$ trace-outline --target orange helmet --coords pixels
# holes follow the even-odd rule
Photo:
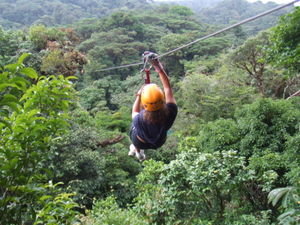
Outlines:
[[[144,86],[141,95],[141,102],[145,110],[150,111],[156,111],[162,108],[165,100],[163,91],[161,89],[158,85],[151,83],[153,84],[148,84]]]

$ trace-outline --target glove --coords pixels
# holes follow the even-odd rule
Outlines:
[[[154,68],[155,68],[156,72],[159,72],[164,69],[163,68],[161,64],[158,59],[158,54],[148,51],[145,51],[143,54],[144,62],[146,62],[146,60],[151,63]]]

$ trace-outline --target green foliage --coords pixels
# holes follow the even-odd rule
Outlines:
[[[196,137],[188,137],[184,138],[184,141],[180,143],[181,150],[189,149],[193,149],[197,148],[202,152],[210,152],[226,150],[236,149],[236,144],[239,140],[239,130],[234,120],[228,119],[220,119],[213,122],[210,122],[206,124],[202,124],[202,125]]]
[[[4,31],[0,26],[0,67],[2,67],[7,64],[11,62],[11,58],[15,56],[18,49],[20,45],[20,41],[18,35],[22,36],[21,35],[21,33],[8,31]]]
[[[78,215],[75,211],[81,204],[90,209],[82,222],[86,224],[182,224],[269,225],[277,219],[282,224],[297,224],[299,219],[299,148],[300,144],[299,127],[300,122],[299,103],[296,99],[277,101],[269,99],[257,99],[253,86],[263,95],[279,97],[297,88],[297,58],[292,58],[297,41],[297,11],[283,18],[278,27],[272,31],[270,44],[269,33],[262,33],[248,40],[229,55],[219,55],[229,48],[235,48],[243,42],[252,25],[225,35],[204,41],[166,57],[162,61],[171,77],[180,111],[176,123],[170,132],[167,143],[159,150],[145,152],[150,160],[140,163],[127,155],[129,142],[127,133],[131,122],[130,111],[135,93],[143,82],[136,66],[100,73],[102,68],[135,62],[145,50],[163,53],[212,32],[216,28],[198,21],[188,7],[163,5],[143,12],[123,10],[112,14],[103,19],[88,19],[74,25],[83,42],[76,47],[88,57],[89,64],[82,70],[87,58],[74,48],[81,41],[72,29],[49,28],[42,25],[36,25],[30,28],[28,37],[23,33],[14,33],[0,30],[0,49],[2,63],[10,61],[20,52],[33,51],[33,58],[27,60],[24,54],[16,64],[10,64],[0,68],[0,212],[1,224],[77,224]],[[134,8],[138,6],[149,7],[145,0],[119,1],[44,1],[44,7],[37,9],[39,1],[27,2],[18,0],[10,3],[20,5],[23,13],[15,14],[16,6],[3,11],[4,4],[0,3],[1,16],[6,18],[9,13],[12,19],[25,24],[38,20],[36,24],[61,24],[72,22],[84,17],[108,15],[115,7]],[[231,0],[221,4],[226,8],[230,2],[230,13],[218,11],[216,16],[226,23],[231,23],[260,10],[274,6],[272,2],[259,9],[247,9],[248,2],[238,0]],[[24,60],[34,67],[46,74],[58,73],[68,76],[82,72],[78,85],[79,92],[77,106],[71,105],[75,94],[70,81],[62,76],[39,77],[35,70],[23,65]],[[290,68],[271,69],[267,60],[266,49],[273,44],[274,64]],[[55,185],[44,185],[50,178],[56,182],[63,182],[63,190]],[[279,65],[281,54],[292,56],[283,63]],[[229,56],[237,68],[227,65]],[[152,82],[159,83],[157,76],[151,76]],[[66,190],[77,194],[66,194]]]
[[[164,17],[163,19],[164,19],[166,24],[166,28],[172,32],[173,33],[184,33],[189,31],[198,29],[201,27],[197,21],[192,17],[193,13],[190,9],[185,7],[179,6],[172,6],[174,7],[170,7],[167,13]]]
[[[271,225],[275,224],[271,222],[270,217],[270,210],[266,211],[260,211],[259,213],[253,214],[242,214],[232,215],[229,211],[228,216],[232,217],[232,218],[225,221],[225,224],[228,225]]]
[[[262,96],[266,96],[266,86],[267,81],[266,72],[266,64],[265,60],[266,56],[266,50],[269,44],[269,38],[267,32],[262,32],[254,38],[249,39],[241,46],[231,53],[229,57],[232,64],[238,68],[246,72],[250,78],[253,82],[258,91]]]
[[[120,85],[122,85],[123,84],[119,81],[111,78],[104,78],[93,82],[91,85],[87,86],[79,92],[80,102],[80,103],[84,108],[92,113],[96,113],[97,112],[109,109],[114,110],[117,108],[115,102],[114,104],[113,98],[120,90]]]
[[[275,65],[282,66],[286,68],[291,72],[299,73],[300,69],[299,63],[300,59],[300,40],[299,36],[300,28],[300,8],[296,7],[293,12],[282,17],[277,26],[272,29],[271,40],[272,45],[269,53],[271,60]]]
[[[288,93],[292,93],[298,90],[299,79],[296,74],[292,75],[287,73],[287,71],[291,71],[290,68],[291,66],[287,64],[279,70],[272,68],[270,64],[270,59],[275,64],[279,60],[277,56],[279,56],[275,49],[276,42],[274,39],[275,32],[263,31],[256,36],[252,38],[247,39],[244,44],[240,46],[236,49],[230,53],[227,60],[235,67],[238,68],[246,74],[248,75],[248,79],[246,82],[256,88],[258,93],[259,93],[263,96],[275,97],[280,98],[285,97]],[[294,39],[292,33],[288,38]],[[290,54],[287,49],[285,54]],[[296,58],[293,55],[292,58]],[[284,34],[287,35],[287,32]]]
[[[118,111],[112,114],[108,112],[100,112],[96,114],[95,118],[97,122],[97,124],[96,126],[103,129],[112,130],[118,130],[122,132],[126,132],[128,129],[130,125],[131,122],[130,111],[123,107]]]
[[[22,95],[28,88],[30,84],[29,79],[37,79],[38,77],[37,73],[31,68],[26,68],[22,63],[24,59],[28,57],[28,54],[23,54],[19,59],[17,64],[11,64],[4,66],[1,70],[0,83],[1,99],[0,103],[1,109],[1,122],[5,124],[10,124],[4,119],[7,117],[14,111],[19,111],[18,105],[20,104],[19,101]]]
[[[281,208],[283,212],[278,218],[279,224],[284,225],[288,224],[295,225],[299,223],[300,222],[299,215],[300,217],[300,213],[299,200],[300,202],[299,190],[293,187],[286,187],[284,188],[277,188],[271,191],[268,196],[269,200],[272,204],[274,206],[278,204],[280,200],[281,201],[280,208]]]
[[[228,35],[225,36],[217,37],[210,38],[194,44],[186,54],[187,54],[186,58],[188,59],[192,59],[195,57],[199,56],[203,58],[207,58],[209,56],[215,56],[226,51],[228,48],[232,47],[232,41],[235,41]],[[197,35],[200,36],[202,35]]]
[[[221,1],[213,7],[201,10],[198,14],[202,21],[206,22],[205,23],[218,25],[223,24],[229,25],[243,20],[259,14],[274,8],[278,5],[274,2],[269,2],[265,3],[261,2],[256,2],[252,3],[245,0],[224,0],[226,1]],[[279,16],[291,11],[292,7],[288,8],[282,9],[281,10],[273,13],[250,23],[243,25],[243,28],[247,35],[256,35],[259,31],[267,29],[275,25]]]
[[[295,224],[299,223],[299,214],[300,210],[299,207],[300,193],[299,189],[300,185],[299,178],[299,171],[300,173],[299,166],[300,162],[299,153],[299,146],[300,137],[298,133],[296,135],[289,137],[286,144],[286,150],[283,157],[284,162],[289,169],[289,172],[285,175],[288,179],[291,186],[285,187],[276,188],[269,193],[268,198],[270,203],[274,206],[278,207],[281,214],[278,218],[279,224]]]
[[[58,41],[58,42],[62,41],[64,37],[64,33],[56,28],[47,28],[43,25],[38,25],[30,27],[29,36],[29,38],[34,45],[37,50],[45,49],[48,40],[49,41]]]
[[[196,116],[207,121],[216,119],[220,117],[227,118],[231,116],[236,108],[243,104],[251,102],[255,96],[250,88],[242,84],[242,79],[237,77],[230,73],[224,66],[223,68],[219,73],[214,76],[207,76],[203,74],[199,74],[198,71],[188,75],[179,83],[180,87],[180,97],[178,101],[182,104],[182,107],[186,113],[195,115]],[[240,86],[235,86],[233,85],[240,82]]]
[[[147,163],[146,167],[142,174],[138,176],[138,186],[140,193],[137,199],[137,205],[139,210],[151,223],[166,224],[172,224],[176,223],[183,224],[193,224],[197,221],[209,221],[215,224],[219,220],[224,220],[223,215],[226,206],[225,202],[235,195],[238,190],[237,185],[243,177],[244,159],[238,156],[235,151],[208,153],[198,153],[192,150],[191,151],[182,153],[178,155],[176,160],[174,160],[168,165],[158,167],[153,163]]]
[[[73,25],[73,26],[80,37],[84,40],[86,40],[90,38],[92,34],[100,29],[98,28],[102,26],[99,20],[95,18],[90,18],[88,19],[84,19],[77,22]]]
[[[92,35],[91,40],[84,41],[79,48],[81,50],[88,51],[89,58],[91,59],[91,63],[87,69],[88,75],[95,79],[103,78],[107,73],[100,72],[102,73],[97,72],[99,69],[117,65],[119,65],[131,63],[140,57],[141,53],[146,49],[147,49],[147,45],[138,40],[134,40],[137,34],[135,31],[127,31],[123,28],[118,28],[110,30],[109,32],[106,31]],[[123,80],[133,71],[132,67],[115,72],[114,70],[115,75]]]
[[[107,103],[105,96],[105,89],[101,89],[101,88],[93,86],[89,86],[83,89],[79,92],[80,102],[83,108],[91,112],[92,113],[103,110],[108,110]]]
[[[162,162],[158,162],[153,160],[148,160],[143,163],[145,167],[142,172],[138,175],[137,180],[136,187],[139,193],[135,200],[136,202],[135,209],[138,214],[143,215],[150,224],[156,223],[160,224],[164,222],[167,218],[163,218],[163,211],[162,213],[163,208],[161,204],[165,201],[162,191],[163,186],[159,184],[159,180],[161,175],[164,170],[164,165]]]
[[[155,52],[168,50],[173,47],[191,40],[199,31],[199,29],[203,29],[200,23],[195,20],[192,16],[192,12],[187,8],[179,6],[171,6],[141,13],[123,12],[123,11],[115,13],[99,22],[99,27],[95,27],[95,31],[90,38],[86,40],[79,46],[79,50],[87,52],[91,60],[90,64],[87,68],[87,73],[94,80],[110,75],[119,77],[121,80],[125,80],[130,74],[138,72],[133,68],[124,68],[116,71],[98,72],[99,69],[117,65],[128,64],[134,62],[139,59],[144,51],[149,49]],[[175,76],[183,76],[183,65],[179,61],[177,54],[165,63],[171,68],[170,73]],[[93,26],[97,25],[96,21]],[[79,31],[82,28],[78,27]]]
[[[284,158],[287,163],[288,167],[290,168],[290,172],[287,175],[292,185],[299,188],[300,186],[299,179],[298,179],[300,171],[299,165],[300,163],[300,158],[298,157],[300,149],[300,144],[299,146],[300,140],[300,135],[298,134],[295,135],[288,138],[286,145],[287,150],[284,155]]]
[[[88,224],[101,225],[112,225],[110,224],[119,225],[144,225],[149,224],[141,218],[141,217],[134,213],[134,211],[130,209],[123,209],[119,207],[114,197],[109,197],[104,200],[95,201],[93,209],[90,213],[90,217],[85,219],[83,224],[90,225]]]
[[[92,202],[94,198],[104,198],[111,194],[115,195],[119,203],[124,206],[137,194],[133,186],[135,176],[140,170],[139,163],[127,155],[129,145],[126,134],[120,132],[128,129],[130,119],[125,120],[126,117],[121,112],[117,112],[113,115],[101,113],[96,114],[95,117],[91,116],[85,111],[78,109],[72,113],[72,126],[68,133],[56,140],[51,149],[51,157],[45,166],[54,170],[53,179],[56,181],[63,181],[67,189],[77,193],[75,198],[79,203],[84,205],[89,208],[92,206]],[[122,116],[124,120],[118,119]],[[125,123],[127,127],[125,130]]]
[[[180,145],[185,149],[197,149],[202,152],[209,152],[234,149],[238,150],[240,155],[246,156],[249,160],[249,164],[248,169],[255,171],[258,180],[264,185],[260,187],[266,191],[271,189],[277,183],[283,184],[286,182],[282,175],[283,171],[289,168],[293,171],[293,167],[297,167],[297,157],[289,158],[290,162],[288,164],[282,161],[282,157],[294,155],[297,150],[292,150],[289,144],[288,140],[297,140],[292,137],[297,137],[299,111],[293,103],[286,101],[273,101],[269,99],[262,99],[250,105],[247,105],[237,111],[235,115],[235,120],[217,120],[213,122],[202,125],[197,135],[193,137],[186,137]],[[297,173],[295,169],[292,176],[293,178]],[[288,167],[291,162],[294,166]]]
[[[190,33],[179,34],[175,33],[171,33],[162,37],[159,43],[158,47],[160,52],[166,52],[174,49],[190,41],[191,37]],[[184,74],[184,67],[182,63],[180,61],[185,54],[185,50],[181,50],[176,52],[172,55],[173,56],[167,57],[164,61],[166,66],[164,67],[169,68],[171,68],[170,72],[169,72],[172,77],[181,78]]]
[[[240,148],[241,154],[248,156],[253,154],[257,154],[261,156],[265,153],[272,152],[276,152],[280,153],[284,151],[287,138],[296,135],[298,131],[299,117],[299,111],[293,103],[288,101],[283,100],[273,101],[269,99],[261,99],[253,104],[244,107],[235,114],[243,138],[240,144]]]
[[[43,71],[51,74],[55,72],[56,72],[59,67],[63,67],[64,65],[63,52],[60,50],[56,50],[49,52],[49,54],[45,57],[44,57],[42,62],[41,69]]]
[[[121,8],[126,10],[139,9],[145,9],[149,7],[149,3],[145,0],[132,0],[128,1],[118,0],[111,1],[105,0],[96,1],[92,0],[88,0],[84,1],[80,0],[63,0],[51,1],[51,0],[27,2],[23,0],[9,1],[11,0],[3,0],[0,4],[0,10],[1,14],[0,19],[0,24],[8,28],[12,28],[35,24],[42,24],[50,26],[65,24],[71,24],[81,19],[87,18],[102,17],[109,15],[114,11]]]
[[[78,217],[78,212],[74,210],[79,206],[75,203],[71,197],[75,194],[61,193],[57,194],[56,186],[60,184],[53,185],[50,181],[49,185],[44,186],[49,189],[50,193],[39,198],[39,203],[44,207],[36,213],[36,220],[33,225],[39,225],[48,224],[46,225],[55,224],[80,224]]]
[[[230,202],[226,203],[224,216],[229,224],[234,224],[233,221],[237,224],[263,224],[271,218],[276,216],[276,212],[273,211],[269,216],[263,214],[258,217],[251,214],[251,210],[265,210],[269,209],[267,198],[268,192],[275,188],[293,184],[299,187],[299,145],[297,144],[299,140],[299,109],[297,103],[284,100],[259,99],[250,105],[246,105],[236,111],[234,120],[228,119],[221,119],[205,124],[201,124],[197,135],[184,138],[179,145],[180,149],[187,154],[191,152],[209,153],[220,152],[225,150],[229,151],[233,149],[237,150],[238,157],[243,159],[244,173],[235,173],[231,176],[231,180],[238,179],[235,188],[228,188],[232,196],[225,200]],[[199,174],[204,169],[196,173],[198,167],[193,169],[193,172],[188,172],[181,169],[176,170],[177,175],[183,173],[185,177],[195,172],[199,178],[204,176]],[[280,209],[281,213],[298,209],[293,200],[287,208]],[[247,200],[239,210],[233,210],[237,204],[241,202],[243,198]],[[207,181],[207,188],[211,188],[214,180],[211,176]],[[183,163],[177,168],[186,168],[184,158],[178,162]],[[189,182],[181,182],[177,177],[178,185],[189,184]],[[297,210],[295,214],[290,214],[294,221],[297,217]],[[196,156],[187,159],[187,161],[193,161]],[[282,196],[277,195],[276,202]],[[221,163],[222,167],[229,165]],[[219,158],[215,162],[222,162]],[[211,167],[214,164],[209,162]],[[218,178],[216,181],[223,180]],[[185,201],[178,201],[181,203]]]
[[[186,7],[179,6],[175,6],[171,8],[170,13],[172,14],[176,14],[180,16],[192,16],[194,14],[191,9],[190,9]]]
[[[36,212],[43,206],[37,201],[47,192],[42,187],[42,183],[45,178],[44,171],[41,161],[46,160],[51,141],[53,138],[57,137],[66,131],[67,125],[65,121],[66,115],[65,113],[72,98],[72,86],[69,81],[61,77],[38,78],[36,72],[31,68],[26,67],[22,64],[27,55],[23,55],[16,64],[6,65],[0,74],[1,80],[1,115],[0,166],[0,187],[0,192],[1,196],[0,203],[1,224],[22,224],[31,221],[35,221]],[[31,84],[31,79],[36,80],[35,84]]]

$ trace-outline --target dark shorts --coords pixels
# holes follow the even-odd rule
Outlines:
[[[156,149],[160,147],[165,143],[166,139],[161,143],[158,143],[154,145],[153,144],[141,142],[137,137],[137,132],[135,127],[133,126],[132,125],[130,132],[130,138],[133,144],[136,148],[143,149]]]

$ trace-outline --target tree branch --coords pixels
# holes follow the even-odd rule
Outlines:
[[[287,99],[289,99],[296,96],[300,96],[300,90],[298,90],[298,91],[288,97]]]
[[[96,145],[98,146],[105,147],[108,145],[112,145],[117,143],[121,141],[126,137],[124,136],[120,135],[112,139],[108,139],[97,143]]]

